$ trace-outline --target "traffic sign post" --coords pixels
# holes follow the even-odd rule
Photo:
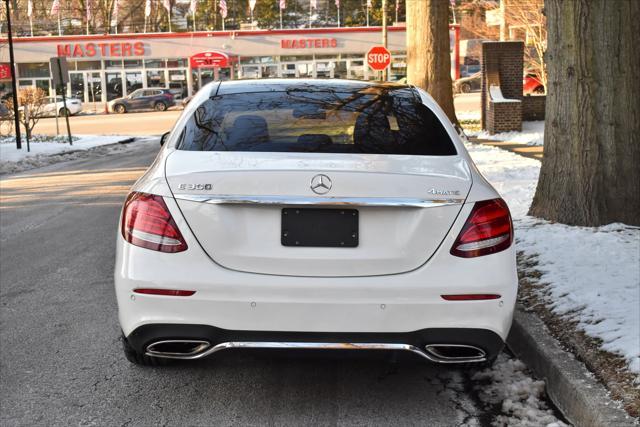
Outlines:
[[[374,46],[368,51],[366,56],[368,65],[372,69],[376,71],[383,71],[387,69],[391,63],[391,54],[387,48],[383,46]]]
[[[69,81],[69,75],[67,62],[65,57],[54,57],[50,59],[50,67],[52,75],[52,79],[55,87],[60,87],[63,101],[63,109],[65,117],[69,144],[72,145],[72,137],[70,127],[68,114],[69,112],[66,101],[66,85]]]

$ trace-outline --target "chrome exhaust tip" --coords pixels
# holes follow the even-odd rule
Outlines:
[[[439,363],[479,363],[487,360],[487,356],[485,351],[477,347],[471,345],[455,344],[430,344],[425,346],[426,352]]]
[[[155,342],[147,346],[146,351],[146,355],[154,357],[177,359],[192,359],[200,357],[211,345],[208,341],[200,340],[164,340]]]

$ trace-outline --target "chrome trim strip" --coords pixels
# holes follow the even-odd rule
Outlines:
[[[362,206],[385,207],[403,207],[426,208],[451,205],[458,205],[464,203],[464,198],[434,199],[409,198],[365,197],[317,197],[295,196],[282,196],[268,195],[256,196],[234,195],[205,195],[183,194],[174,194],[175,198],[179,200],[191,201],[211,204],[254,205],[324,206]]]
[[[146,355],[150,356],[174,359],[191,360],[200,359],[222,350],[238,348],[241,349],[295,349],[318,350],[368,350],[407,351],[418,355],[432,362],[439,363],[481,362],[487,360],[484,356],[481,358],[458,358],[454,359],[445,357],[441,357],[424,351],[417,347],[409,344],[385,343],[338,343],[316,342],[224,342],[209,348],[205,351],[195,354],[175,355],[167,353],[163,354],[153,353],[149,352],[149,348],[157,343],[151,344],[147,349]],[[485,354],[482,350],[478,349],[483,355]],[[477,348],[472,346],[465,346],[468,347]]]

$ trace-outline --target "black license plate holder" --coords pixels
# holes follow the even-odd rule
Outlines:
[[[283,208],[281,215],[281,244],[285,246],[308,247],[357,247],[359,243],[359,210],[353,209],[294,208]]]

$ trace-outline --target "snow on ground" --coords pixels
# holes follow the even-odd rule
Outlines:
[[[482,402],[489,405],[500,405],[501,414],[496,416],[491,425],[498,426],[509,426],[534,427],[539,426],[556,427],[567,426],[556,418],[552,410],[548,408],[544,400],[545,396],[545,382],[540,380],[535,380],[528,375],[525,364],[517,359],[511,359],[501,354],[493,367],[476,373],[471,378],[474,382],[474,388]]]
[[[544,121],[526,121],[522,123],[522,132],[504,132],[491,135],[486,131],[467,131],[467,136],[473,136],[482,139],[501,141],[506,141],[518,143],[535,146],[541,146],[544,142]]]
[[[498,427],[537,427],[541,426],[552,427],[563,427],[567,425],[556,417],[556,413],[547,405],[544,381],[535,380],[529,374],[524,363],[502,352],[492,367],[477,371],[452,369],[441,372],[436,381],[431,382],[436,385],[441,384],[445,387],[443,395],[456,403],[460,413],[458,425],[462,427],[475,427],[489,424]],[[471,403],[463,397],[473,395]]]
[[[456,111],[456,116],[458,120],[462,122],[465,121],[480,121],[481,119],[481,112],[478,110],[469,110],[465,111]]]
[[[30,151],[27,153],[26,140],[22,139],[22,150],[17,150],[15,143],[15,137],[7,137],[0,139],[0,174],[13,173],[44,166],[66,160],[71,160],[82,157],[86,157],[88,151],[103,153],[110,150],[106,146],[132,139],[128,136],[82,135],[74,136],[73,145],[69,145],[67,137],[47,137],[35,135],[30,145]]]
[[[553,302],[551,308],[556,314],[570,316],[590,336],[602,339],[604,349],[625,356],[631,371],[640,373],[640,228],[617,224],[598,227],[575,227],[551,223],[526,215],[535,191],[541,162],[496,148],[482,145],[467,145],[469,152],[484,176],[492,183],[509,205],[514,219],[517,249],[537,258],[539,265],[535,268],[542,273],[541,283],[547,283],[548,298]]]

